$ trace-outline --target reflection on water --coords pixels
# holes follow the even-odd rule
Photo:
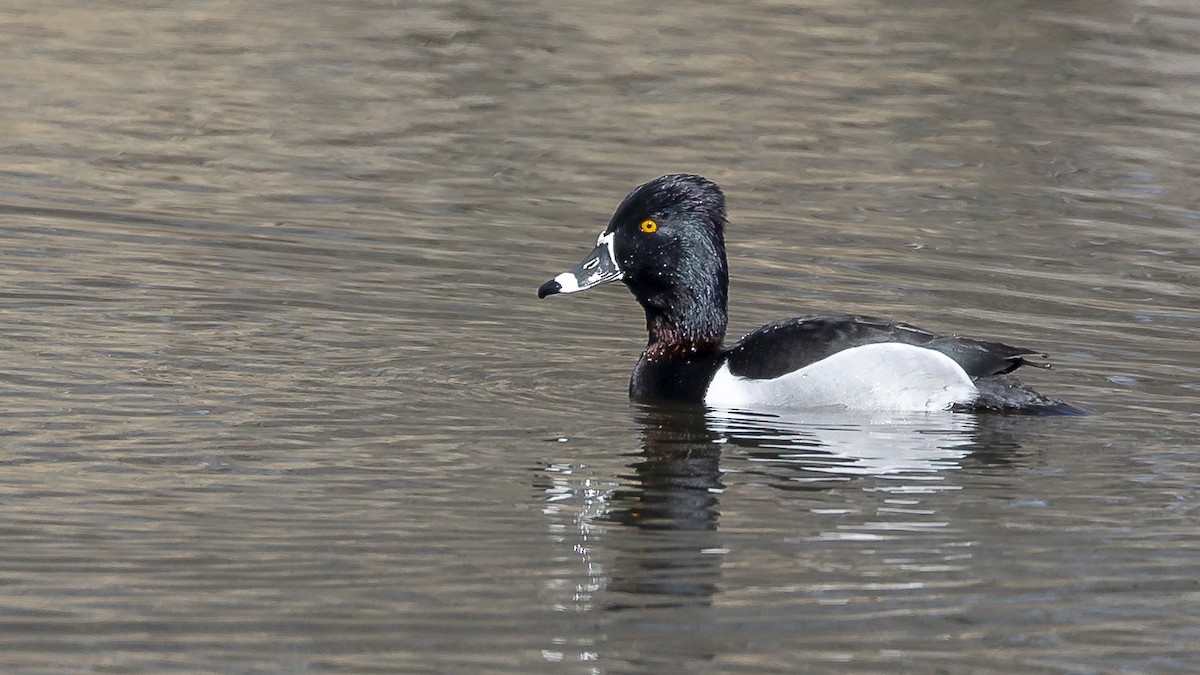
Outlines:
[[[609,586],[607,608],[707,604],[715,592],[723,551],[714,533],[719,525],[719,497],[724,488],[720,466],[722,451],[718,436],[706,428],[704,416],[638,407],[637,421],[643,428],[641,457],[630,466],[634,471],[613,494],[606,520],[625,526],[618,541]]]
[[[741,411],[712,411],[709,424],[754,460],[793,467],[799,473],[887,476],[919,480],[938,471],[959,468],[959,461],[971,451],[977,424],[977,416],[946,412],[915,415],[858,415],[839,412],[801,411],[770,414]]]
[[[720,547],[707,535],[717,531],[721,490],[721,446],[716,435],[707,430],[704,416],[641,407],[642,447],[629,467],[633,474],[620,476],[612,489],[604,489],[588,478],[579,483],[570,467],[549,466],[544,473],[547,506],[545,510],[560,543],[573,543],[573,548],[587,564],[590,579],[573,587],[589,589],[586,598],[578,594],[571,599],[592,606],[592,593],[604,589],[606,608],[678,606],[697,603],[706,604],[715,591],[715,579],[720,563]],[[602,567],[594,567],[588,553],[598,539],[603,539],[605,548],[616,552],[616,559]]]
[[[560,640],[596,648],[612,635],[645,630],[645,617],[631,610],[672,609],[686,613],[662,621],[712,622],[702,614],[720,594],[724,564],[737,544],[721,532],[723,497],[739,503],[753,484],[765,480],[769,487],[787,491],[826,492],[851,489],[878,496],[877,507],[857,514],[845,508],[811,508],[811,517],[837,517],[828,528],[807,535],[814,541],[878,542],[935,531],[951,534],[924,553],[943,556],[937,563],[919,563],[918,558],[897,553],[895,562],[924,573],[962,569],[971,545],[949,529],[946,514],[921,502],[922,496],[963,489],[961,485],[945,483],[946,475],[974,461],[998,466],[1019,445],[1005,430],[1004,418],[957,414],[865,415],[856,418],[829,412],[782,412],[777,414],[705,409],[690,406],[634,405],[632,414],[640,432],[641,448],[624,454],[629,472],[603,479],[578,477],[572,467],[545,466],[538,480],[546,500],[545,514],[558,546],[572,550],[581,571],[555,581],[555,587],[572,593],[557,604],[559,611],[609,611],[602,634]],[[827,583],[812,587],[814,592],[825,597],[837,588]],[[772,518],[791,518],[801,515],[790,511],[772,513]],[[925,588],[924,582],[900,585],[910,591]],[[703,660],[705,652],[693,650],[687,660]]]

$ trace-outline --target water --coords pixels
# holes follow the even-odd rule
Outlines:
[[[18,673],[147,672],[1189,672],[1200,669],[1200,518],[1199,194],[1200,12],[1191,2],[678,4],[653,8],[630,2],[90,3],[65,0],[0,8],[1,312],[0,663]],[[854,311],[1051,351],[1056,369],[1025,375],[1040,390],[1096,409],[1086,418],[923,416],[713,416],[629,405],[624,388],[643,340],[640,312],[619,286],[537,302],[536,286],[579,260],[627,189],[672,170],[702,173],[724,185],[730,202],[733,337],[785,315]]]

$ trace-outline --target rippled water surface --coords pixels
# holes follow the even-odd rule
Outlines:
[[[0,9],[0,340],[0,505],[0,661],[10,673],[227,672],[1193,672],[1200,669],[1200,150],[1200,8],[1185,0],[993,3],[844,1],[724,3],[439,2],[10,2]],[[578,262],[630,187],[675,170],[702,173],[724,185],[730,206],[731,332],[738,335],[774,318],[805,313],[864,312],[1050,351],[1056,368],[1025,375],[1036,388],[1095,409],[1089,418],[729,414],[630,406],[625,384],[644,339],[641,312],[619,286],[537,302],[537,284]]]

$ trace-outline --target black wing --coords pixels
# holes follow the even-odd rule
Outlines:
[[[869,317],[848,315],[825,317],[821,316],[793,318],[767,325],[743,337],[727,352],[731,374],[750,379],[771,379],[799,369],[845,349],[873,343],[896,342],[924,347],[941,352],[957,362],[972,379],[1008,373],[1025,364],[1048,368],[1048,364],[1030,363],[1025,357],[1036,356],[1045,358],[1046,354],[1033,350],[1009,346],[998,342],[977,340],[955,336],[939,336],[911,325]]]

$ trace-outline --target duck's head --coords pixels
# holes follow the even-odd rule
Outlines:
[[[672,174],[655,179],[634,189],[618,207],[594,249],[579,265],[543,284],[538,290],[538,298],[561,293],[572,293],[617,280],[623,281],[646,311],[652,344],[658,340],[673,342],[721,341],[725,328],[728,278],[724,241],[726,218],[724,196],[718,186],[700,175]]]

